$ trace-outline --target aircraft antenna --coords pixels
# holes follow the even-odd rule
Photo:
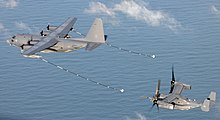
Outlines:
[[[90,79],[86,77],[74,72],[69,70],[54,63],[49,61],[42,57],[39,57],[39,59],[46,63],[47,63],[53,66],[66,72],[81,78],[85,80],[93,83],[107,88],[110,89],[121,92],[122,94],[124,91],[124,89],[121,89],[113,87],[109,85],[104,84]]]

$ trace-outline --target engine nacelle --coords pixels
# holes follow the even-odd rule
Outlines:
[[[43,31],[43,29],[40,33],[41,36],[46,36],[51,33],[49,32],[51,31]]]
[[[67,33],[64,37],[64,38],[68,39],[66,38],[71,38],[71,35],[70,37]]]
[[[170,103],[172,104],[161,102],[158,103],[159,107],[167,109],[174,109],[174,104]]]
[[[191,89],[191,85],[183,84],[184,88],[184,89],[189,90]]]
[[[20,47],[22,48],[21,49],[24,51],[32,47],[34,45],[24,45]]]
[[[54,30],[59,26],[54,26],[48,25],[47,28],[47,30],[53,31]]]

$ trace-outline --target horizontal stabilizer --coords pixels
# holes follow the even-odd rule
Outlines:
[[[87,43],[87,45],[85,49],[89,51],[90,51],[96,48],[102,44],[100,43]]]

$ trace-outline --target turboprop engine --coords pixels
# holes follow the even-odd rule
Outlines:
[[[48,25],[47,28],[47,30],[51,31],[55,30],[58,26],[54,26]]]

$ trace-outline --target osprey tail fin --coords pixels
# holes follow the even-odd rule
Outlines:
[[[207,112],[209,111],[211,106],[215,103],[216,99],[216,92],[214,92],[212,91],[209,95],[207,99],[205,99],[201,107],[201,110]]]

